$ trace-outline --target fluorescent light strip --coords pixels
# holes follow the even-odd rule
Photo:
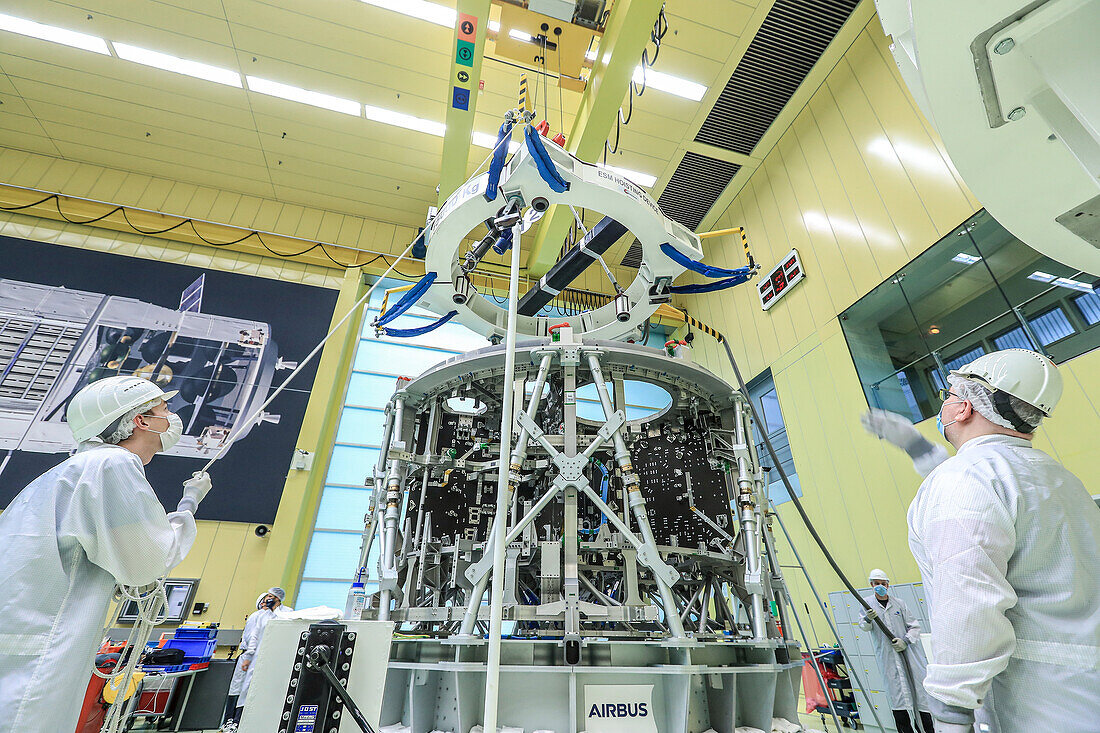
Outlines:
[[[656,177],[651,175],[614,166],[597,163],[596,165],[604,169],[622,176],[630,180],[643,188],[648,188],[652,186],[656,183]]]
[[[252,76],[246,76],[248,89],[255,92],[330,110],[354,116],[361,116],[361,105],[356,101],[350,100],[300,88]]]
[[[368,119],[378,122],[443,137],[446,131],[445,124],[369,105],[364,105],[365,114]]]
[[[965,253],[959,253],[952,258],[953,261],[968,265],[970,265],[979,262],[982,258]]]
[[[1036,271],[1029,275],[1028,279],[1040,282],[1047,283],[1054,281],[1057,278],[1053,275],[1039,271]]]
[[[509,37],[515,40],[523,42],[533,43],[534,39],[531,35],[521,30],[515,28],[511,28],[508,33]]]
[[[480,147],[491,149],[495,149],[497,137],[495,135],[474,131],[472,137],[473,144]],[[509,144],[509,153],[514,154],[520,149],[520,144],[513,139]]]
[[[452,8],[423,0],[360,0],[369,5],[392,11],[447,27],[454,28],[457,16],[456,11]]]
[[[667,74],[640,66],[635,69],[632,79],[637,84],[641,84],[644,78],[646,86],[694,101],[700,101],[707,91],[706,86]]]
[[[446,27],[454,28],[457,21],[457,14],[454,9],[424,0],[360,0],[366,4],[437,24]],[[488,20],[488,31],[495,32],[500,32],[500,21]]]
[[[0,29],[14,33],[60,44],[105,55],[110,55],[110,51],[106,42],[101,38],[50,25],[43,24],[4,14],[0,14]]]
[[[1083,292],[1090,293],[1094,292],[1094,288],[1089,284],[1068,278],[1060,277],[1054,280],[1054,284],[1066,288]]]
[[[111,42],[119,58],[152,67],[205,80],[239,88],[243,87],[240,74],[234,71],[153,51],[138,47],[116,42]]]

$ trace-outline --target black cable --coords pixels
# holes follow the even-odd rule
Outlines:
[[[373,728],[366,719],[344,686],[336,676],[328,664],[331,653],[328,646],[317,646],[306,660],[307,668],[315,672],[319,672],[333,688],[344,704],[346,709],[363,733],[375,733]]]
[[[197,238],[208,245],[220,248],[234,246],[254,236],[266,252],[276,257],[287,259],[297,258],[319,248],[324,256],[335,265],[344,269],[356,269],[371,265],[380,259],[389,267],[389,263],[384,255],[379,254],[367,261],[359,264],[343,262],[333,257],[324,243],[316,242],[296,252],[281,252],[268,245],[264,240],[261,231],[253,230],[236,239],[224,242],[220,242],[209,239],[198,230],[194,218],[184,218],[174,225],[160,229],[145,229],[134,224],[129,219],[127,206],[116,206],[100,216],[84,220],[73,218],[61,210],[59,194],[51,194],[33,203],[16,206],[0,206],[0,211],[18,211],[37,207],[52,200],[59,216],[66,222],[81,225],[92,225],[117,213],[121,212],[127,226],[135,232],[148,236],[162,235],[188,225]],[[403,277],[411,279],[418,276],[400,272],[395,267],[394,271]]]
[[[621,106],[617,113],[615,123],[615,144],[612,146],[605,140],[603,158],[606,166],[608,153],[617,154],[619,150],[621,131],[621,126],[629,124],[632,117],[634,96],[642,97],[647,88],[645,70],[652,67],[659,57],[660,49],[662,41],[669,27],[663,4],[650,35],[650,40],[654,45],[653,56],[650,60],[648,44],[643,50],[641,58],[642,79],[640,83],[636,83],[632,77],[629,83],[627,99],[628,110],[624,116]]]

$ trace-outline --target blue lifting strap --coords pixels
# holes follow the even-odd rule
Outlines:
[[[669,292],[677,294],[706,293],[726,289],[744,283],[750,279],[750,274],[741,274],[736,276],[713,282],[698,284],[691,284],[680,286],[669,286]]]
[[[407,311],[424,293],[435,280],[437,275],[434,271],[425,275],[413,288],[406,292],[400,300],[385,313],[380,316],[374,323],[375,327],[382,327]]]
[[[532,126],[528,125],[524,131],[527,145],[541,177],[554,192],[561,193],[569,189],[569,185],[558,173],[543,144],[540,133]]]
[[[684,267],[695,272],[711,278],[720,277],[738,277],[745,274],[746,278],[752,274],[752,269],[748,267],[730,269],[713,266],[691,259],[666,242],[659,247],[668,257]]]
[[[506,120],[500,127],[488,171],[488,179],[484,196],[489,201],[495,200],[498,191],[500,175],[503,169],[510,144],[512,133],[513,124],[512,120]]]
[[[383,329],[386,336],[403,338],[419,336],[430,332],[446,323],[459,312],[456,310],[451,310],[448,314],[433,322],[427,325],[420,327],[408,329],[400,329],[387,327]]]
[[[502,256],[511,249],[513,242],[513,229],[509,227],[500,233],[500,235],[492,246],[493,250]]]

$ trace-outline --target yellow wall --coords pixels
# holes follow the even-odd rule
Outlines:
[[[771,367],[807,510],[845,573],[860,588],[870,567],[883,567],[897,583],[920,580],[908,547],[905,514],[920,481],[905,456],[865,434],[857,418],[868,407],[837,315],[981,208],[954,171],[938,138],[905,89],[891,57],[877,17],[872,17],[713,227],[745,226],[755,258],[766,268],[776,265],[793,246],[802,257],[807,277],[766,313],[751,285],[716,294],[684,297],[678,304],[727,336],[746,380]],[[1091,439],[1100,429],[1100,350],[1062,365],[1067,390],[1056,414],[1035,441],[1085,479],[1100,470]],[[807,534],[790,503],[778,509],[821,592],[842,588]],[[744,264],[740,239],[708,240],[707,261],[730,268]],[[723,349],[701,333],[695,342],[696,359],[733,382]],[[800,573],[789,570],[786,576],[799,609],[815,604]],[[918,426],[928,437],[940,440],[932,420]],[[794,561],[781,538],[778,549],[785,565]],[[823,618],[812,619],[825,642]]]

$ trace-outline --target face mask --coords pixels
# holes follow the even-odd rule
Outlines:
[[[270,598],[265,601],[263,605],[269,609],[269,610],[273,610],[278,602],[276,598]]]
[[[874,589],[875,595],[880,598],[886,598],[888,594],[888,590],[886,586],[880,585],[876,585]]]
[[[942,418],[942,407],[951,404],[955,404],[957,403],[945,402],[941,406],[941,412],[937,416],[937,428],[946,441],[948,439],[945,431],[947,426],[955,424],[956,420],[946,424],[943,423]]]
[[[153,418],[165,419],[168,424],[166,430],[162,431],[157,431],[149,428],[150,432],[159,433],[162,452],[166,452],[176,445],[182,436],[183,432],[183,426],[182,419],[174,413],[170,413],[167,415],[145,415],[146,419]]]

